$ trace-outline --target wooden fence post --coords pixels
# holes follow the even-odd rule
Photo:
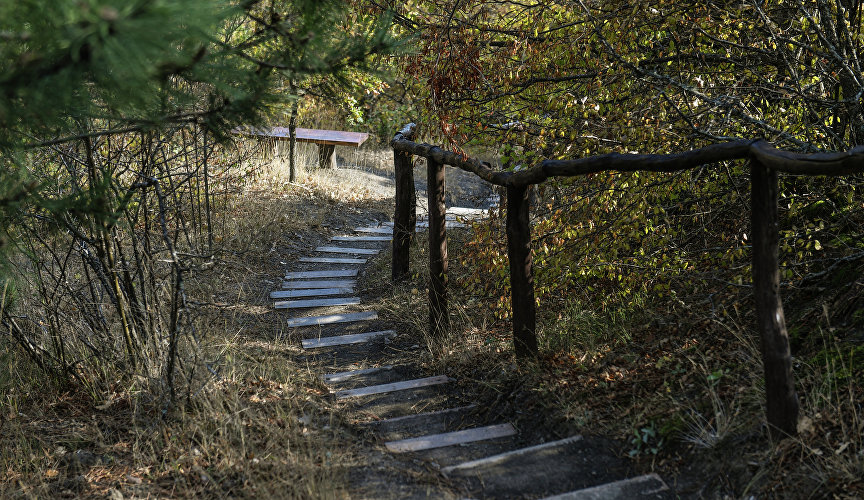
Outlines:
[[[760,337],[765,380],[767,420],[772,437],[778,439],[796,435],[799,410],[799,406],[794,384],[789,343],[779,289],[779,277],[778,184],[778,172],[751,158],[751,191],[753,254],[752,270],[758,326]]]
[[[413,172],[413,164],[412,157],[409,153],[405,153],[394,150],[395,181],[396,185],[394,224],[392,247],[392,281],[395,282],[403,279],[408,275],[410,266],[410,244],[415,232],[416,220],[416,197]]]
[[[435,338],[441,338],[449,328],[449,315],[447,305],[447,273],[448,269],[446,228],[445,187],[445,166],[427,157],[427,172],[429,227],[429,269],[430,275],[429,300],[430,334]]]
[[[529,198],[530,186],[507,186],[506,200],[507,204],[506,222],[510,271],[513,332],[515,353],[520,358],[536,356],[538,351],[536,333],[536,313],[531,248],[531,233],[529,223],[529,213],[530,207]]]

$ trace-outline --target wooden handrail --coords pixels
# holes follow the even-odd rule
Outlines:
[[[407,221],[406,189],[413,195],[413,173],[407,174],[410,169],[410,155],[426,157],[429,171],[430,253],[430,332],[439,337],[447,323],[446,296],[446,245],[445,210],[443,204],[443,166],[448,165],[473,173],[492,184],[507,187],[507,232],[510,269],[514,348],[518,358],[537,355],[536,318],[531,251],[528,186],[541,183],[553,177],[571,177],[606,171],[630,171],[673,172],[725,161],[750,159],[751,163],[751,213],[753,244],[753,282],[766,386],[766,413],[772,436],[779,438],[796,435],[799,410],[781,298],[779,293],[778,172],[814,176],[836,176],[864,173],[864,145],[845,152],[804,154],[780,150],[763,140],[739,140],[672,154],[625,154],[613,153],[569,160],[545,160],[529,168],[512,171],[496,171],[491,164],[431,145],[413,142],[417,126],[410,124],[395,135],[391,143],[396,161],[397,188],[395,221]],[[407,274],[409,246],[400,244],[398,250],[394,231],[394,280],[397,259]]]
[[[674,154],[629,154],[613,153],[569,160],[545,160],[530,168],[510,172],[494,170],[489,163],[474,159],[432,145],[413,143],[399,132],[390,143],[394,150],[423,157],[473,173],[490,183],[501,186],[540,184],[553,177],[568,177],[608,171],[632,172],[636,171],[673,172],[724,161],[755,158],[768,167],[784,173],[815,176],[837,176],[864,173],[864,146],[859,146],[845,152],[802,154],[777,149],[764,140],[741,140],[710,145],[699,149]]]

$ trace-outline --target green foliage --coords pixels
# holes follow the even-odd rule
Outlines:
[[[443,136],[454,150],[479,146],[498,150],[501,168],[528,167],[544,159],[575,158],[610,152],[672,152],[739,137],[765,137],[784,147],[803,151],[843,149],[862,142],[863,109],[857,102],[859,75],[850,69],[861,64],[856,47],[861,35],[860,8],[844,10],[815,1],[759,5],[655,1],[637,5],[621,2],[589,2],[576,6],[541,0],[534,3],[425,1],[411,2],[404,11],[419,34],[418,49],[406,65],[426,103],[420,120]],[[643,297],[672,309],[686,303],[709,303],[713,315],[737,306],[750,283],[749,194],[747,164],[718,164],[679,174],[605,173],[549,183],[538,190],[537,203],[532,207],[536,295],[541,310],[565,310],[572,302],[601,311],[636,308]],[[859,178],[833,179],[781,178],[781,262],[784,283],[801,281],[829,267],[833,259],[861,252],[863,210]],[[500,317],[507,318],[509,305],[504,235],[495,219],[479,230],[463,261],[477,270],[466,285],[493,296]]]
[[[861,65],[856,47],[861,37],[860,7],[842,9],[814,0],[795,4],[775,2],[764,5],[655,1],[634,5],[624,2],[587,2],[576,6],[541,0],[528,5],[508,2],[457,2],[432,0],[409,3],[415,25],[424,30],[420,49],[408,68],[423,82],[430,115],[424,118],[458,145],[478,136],[496,136],[491,142],[517,144],[527,152],[541,152],[547,157],[583,155],[611,150],[675,150],[694,143],[744,136],[764,136],[797,148],[846,148],[862,139],[861,108],[857,103],[861,77],[852,69]]]
[[[228,81],[219,81],[218,70],[227,56],[224,51],[212,50],[211,37],[225,19],[236,12],[223,2],[202,2],[194,0],[141,2],[77,1],[62,0],[54,2],[33,1],[4,3],[0,16],[1,29],[8,37],[0,50],[0,63],[5,68],[0,87],[5,97],[0,104],[0,121],[3,129],[0,144],[7,147],[22,143],[32,143],[40,135],[50,137],[70,133],[80,126],[78,120],[95,117],[133,122],[159,122],[188,108],[195,93],[169,85],[172,78],[185,73],[190,82],[207,78],[215,86],[228,86]]]
[[[634,429],[630,443],[633,447],[628,451],[628,455],[635,457],[641,455],[656,455],[665,447],[668,432],[663,432],[665,429],[658,429],[656,421],[652,420],[648,425]]]

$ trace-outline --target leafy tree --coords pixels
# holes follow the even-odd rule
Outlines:
[[[404,65],[424,103],[416,119],[455,149],[497,151],[501,168],[529,167],[544,158],[571,158],[609,152],[674,152],[734,138],[765,138],[784,148],[808,152],[846,149],[861,143],[862,104],[861,58],[862,2],[814,0],[763,2],[678,2],[434,1],[377,2],[395,9],[401,28],[417,35],[417,50]],[[694,304],[705,304],[716,318],[738,315],[738,305],[750,299],[749,183],[745,166],[741,162],[711,166],[678,174],[606,173],[544,185],[533,209],[535,281],[538,302],[554,324],[558,313],[574,309],[616,312],[643,308],[649,300],[657,309],[682,314]],[[781,261],[785,287],[812,286],[815,278],[863,259],[861,178],[828,179],[782,177]],[[478,232],[463,257],[472,275],[464,285],[470,290],[485,290],[495,311],[505,318],[509,313],[507,266],[503,232],[494,219]],[[805,313],[796,310],[789,324]]]

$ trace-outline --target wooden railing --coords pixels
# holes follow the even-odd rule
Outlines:
[[[681,153],[664,155],[626,154],[615,153],[571,160],[546,160],[530,168],[512,172],[495,170],[490,164],[430,145],[415,143],[416,125],[409,124],[396,134],[392,141],[396,174],[396,203],[394,221],[392,275],[394,282],[408,275],[410,242],[415,231],[416,213],[412,155],[423,156],[427,161],[429,216],[429,326],[431,335],[439,337],[445,333],[449,324],[447,304],[447,247],[444,196],[444,166],[448,165],[470,172],[495,185],[506,187],[506,229],[510,270],[513,335],[515,352],[519,358],[537,354],[536,320],[529,217],[529,187],[553,177],[569,177],[604,171],[629,171],[673,172],[728,160],[750,160],[751,177],[752,271],[757,319],[765,377],[767,421],[774,437],[796,435],[799,409],[792,371],[789,343],[779,289],[778,172],[818,176],[838,176],[864,172],[864,145],[842,153],[800,154],[776,149],[764,140],[743,140],[713,145]]]

